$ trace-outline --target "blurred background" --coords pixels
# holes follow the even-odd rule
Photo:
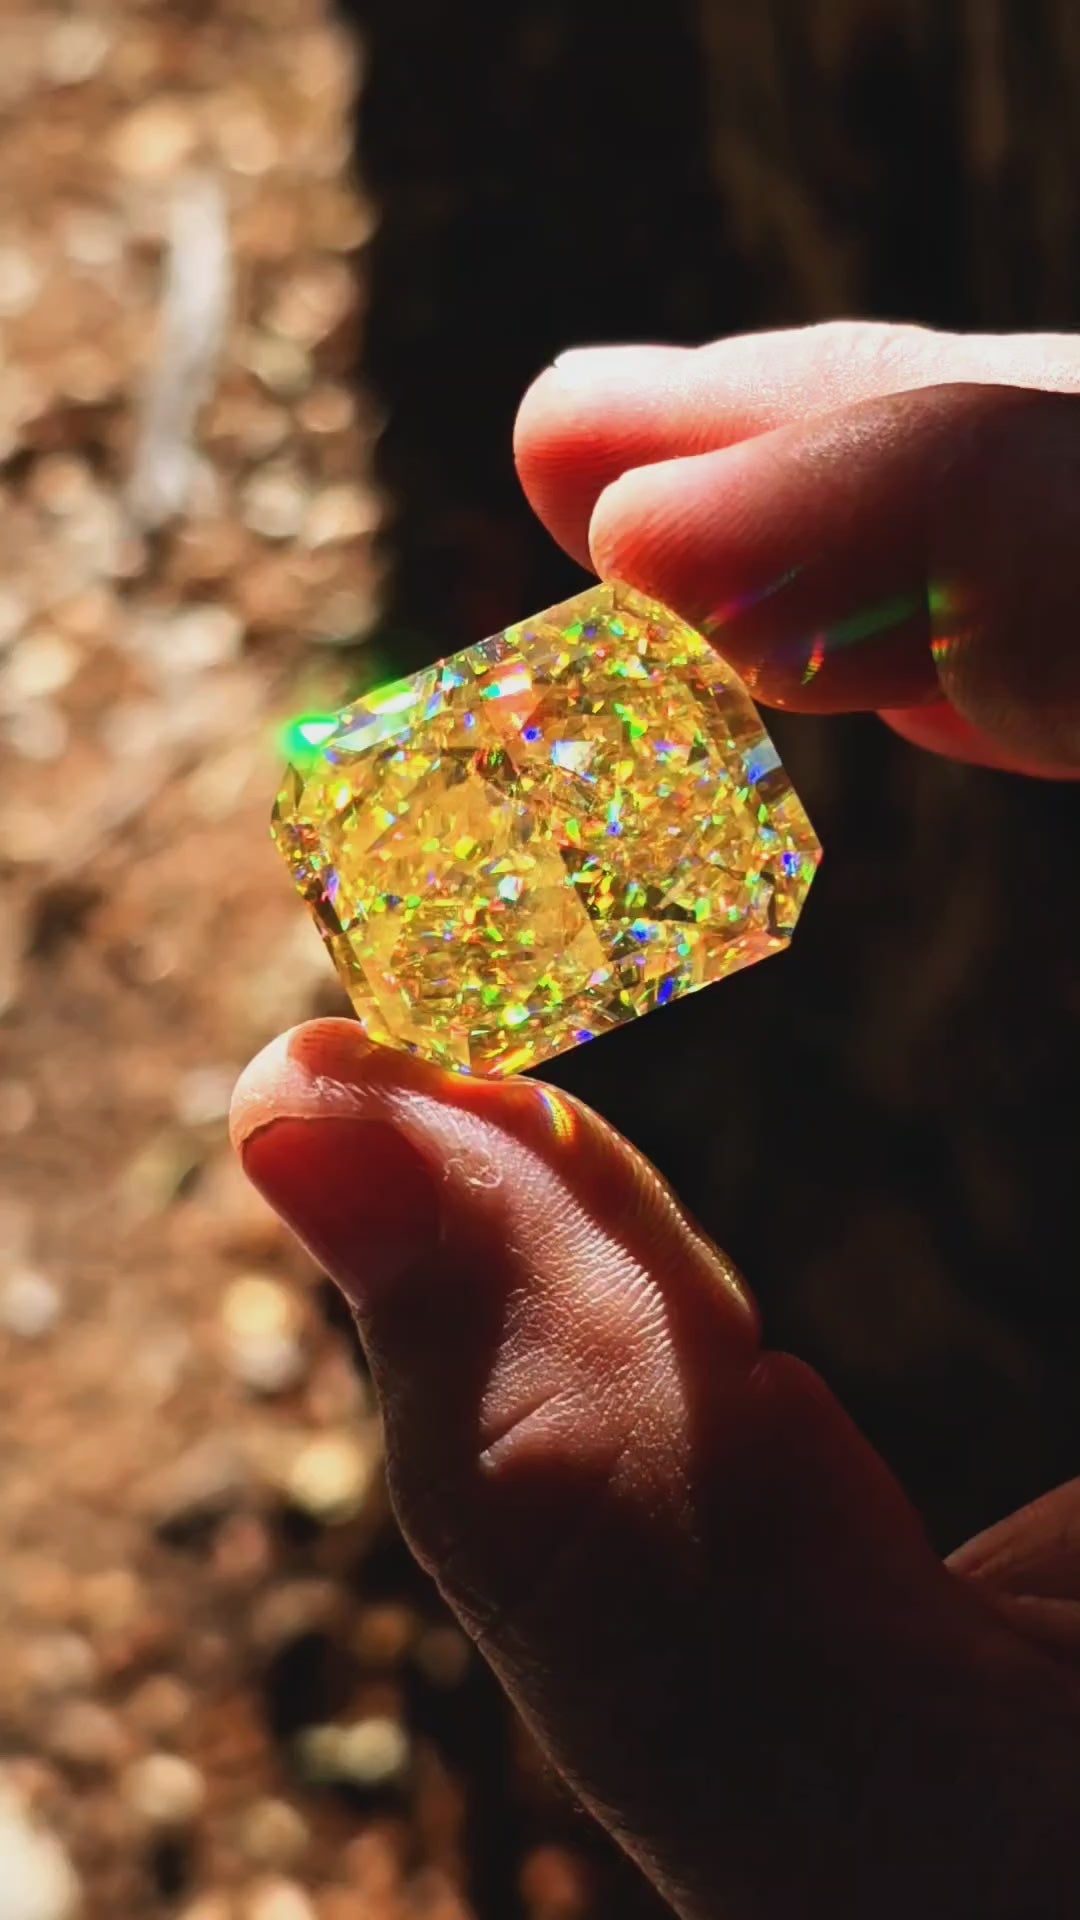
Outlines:
[[[0,1920],[347,1920],[627,1920],[656,1913],[651,1898],[561,1792],[400,1546],[386,1509],[372,1399],[348,1325],[323,1282],[245,1188],[224,1140],[229,1088],[248,1055],[282,1026],[342,1004],[318,941],[267,838],[267,815],[290,722],[572,591],[579,577],[529,518],[511,473],[509,430],[522,387],[563,346],[620,339],[700,340],[728,331],[857,313],[962,327],[1069,327],[1077,315],[1080,25],[1067,0],[677,0],[638,10],[607,0],[235,0],[103,0],[31,7],[0,3]],[[783,721],[774,730],[828,851],[793,953],[552,1065],[548,1077],[585,1095],[652,1154],[758,1287],[770,1334],[818,1364],[918,1499],[943,1549],[1077,1467],[1077,1266],[1074,1237],[1078,792],[931,762],[865,720]]]

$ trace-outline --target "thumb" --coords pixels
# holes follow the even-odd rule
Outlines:
[[[236,1093],[233,1128],[249,1175],[345,1291],[356,1311],[384,1409],[392,1492],[405,1533],[568,1780],[684,1916],[908,1916],[918,1900],[936,1913],[1050,1914],[1065,1895],[1072,1812],[1065,1785],[1080,1748],[1075,1698],[1067,1714],[1051,1666],[937,1563],[902,1492],[815,1377],[791,1358],[761,1352],[756,1310],[729,1262],[693,1226],[650,1165],[585,1108],[533,1081],[473,1081],[370,1045],[353,1022],[321,1022],[283,1037],[249,1068]]]

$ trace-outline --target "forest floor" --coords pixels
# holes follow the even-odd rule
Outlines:
[[[370,211],[350,171],[360,56],[315,0],[12,8],[0,9],[0,1873],[0,1919],[379,1920],[597,1914],[606,1901],[590,1843],[400,1543],[385,1507],[378,1422],[348,1326],[322,1283],[244,1184],[224,1134],[230,1086],[247,1057],[279,1029],[339,1001],[318,940],[268,840],[284,723],[339,697],[378,603],[370,456],[378,424],[355,384]]]

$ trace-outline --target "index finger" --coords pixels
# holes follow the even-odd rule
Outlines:
[[[809,327],[736,336],[695,349],[647,345],[581,349],[565,353],[535,381],[523,399],[515,428],[515,455],[521,482],[532,506],[554,536],[577,560],[589,565],[589,522],[602,490],[629,469],[734,445],[738,441],[869,399],[949,383],[1005,384],[1061,392],[1080,392],[1080,340],[1068,335],[968,336],[871,321],[836,321]]]
[[[631,349],[578,354],[539,381],[523,404],[516,443],[521,474],[534,504],[570,550],[579,551],[586,514],[596,570],[654,594],[703,626],[764,703],[820,712],[875,707],[910,741],[959,758],[1060,778],[1080,763],[1080,686],[1071,639],[1075,570],[1074,391],[1080,384],[1077,347],[1053,336],[968,340],[903,329],[847,325],[729,342],[701,351]],[[954,384],[933,387],[952,368]]]

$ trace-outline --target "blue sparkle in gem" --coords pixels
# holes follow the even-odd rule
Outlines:
[[[675,981],[671,976],[662,982],[657,995],[657,1004],[661,1006],[666,1005],[674,995],[675,989]]]
[[[525,741],[531,743],[535,742],[541,738],[541,729],[535,726],[523,728],[523,737]]]
[[[782,855],[782,868],[785,875],[790,878],[796,877],[800,870],[801,860],[799,854],[790,850]]]
[[[780,765],[779,756],[774,744],[768,740],[763,740],[758,748],[744,755],[744,764],[746,779],[751,786],[756,785],[770,773],[776,770]]]

